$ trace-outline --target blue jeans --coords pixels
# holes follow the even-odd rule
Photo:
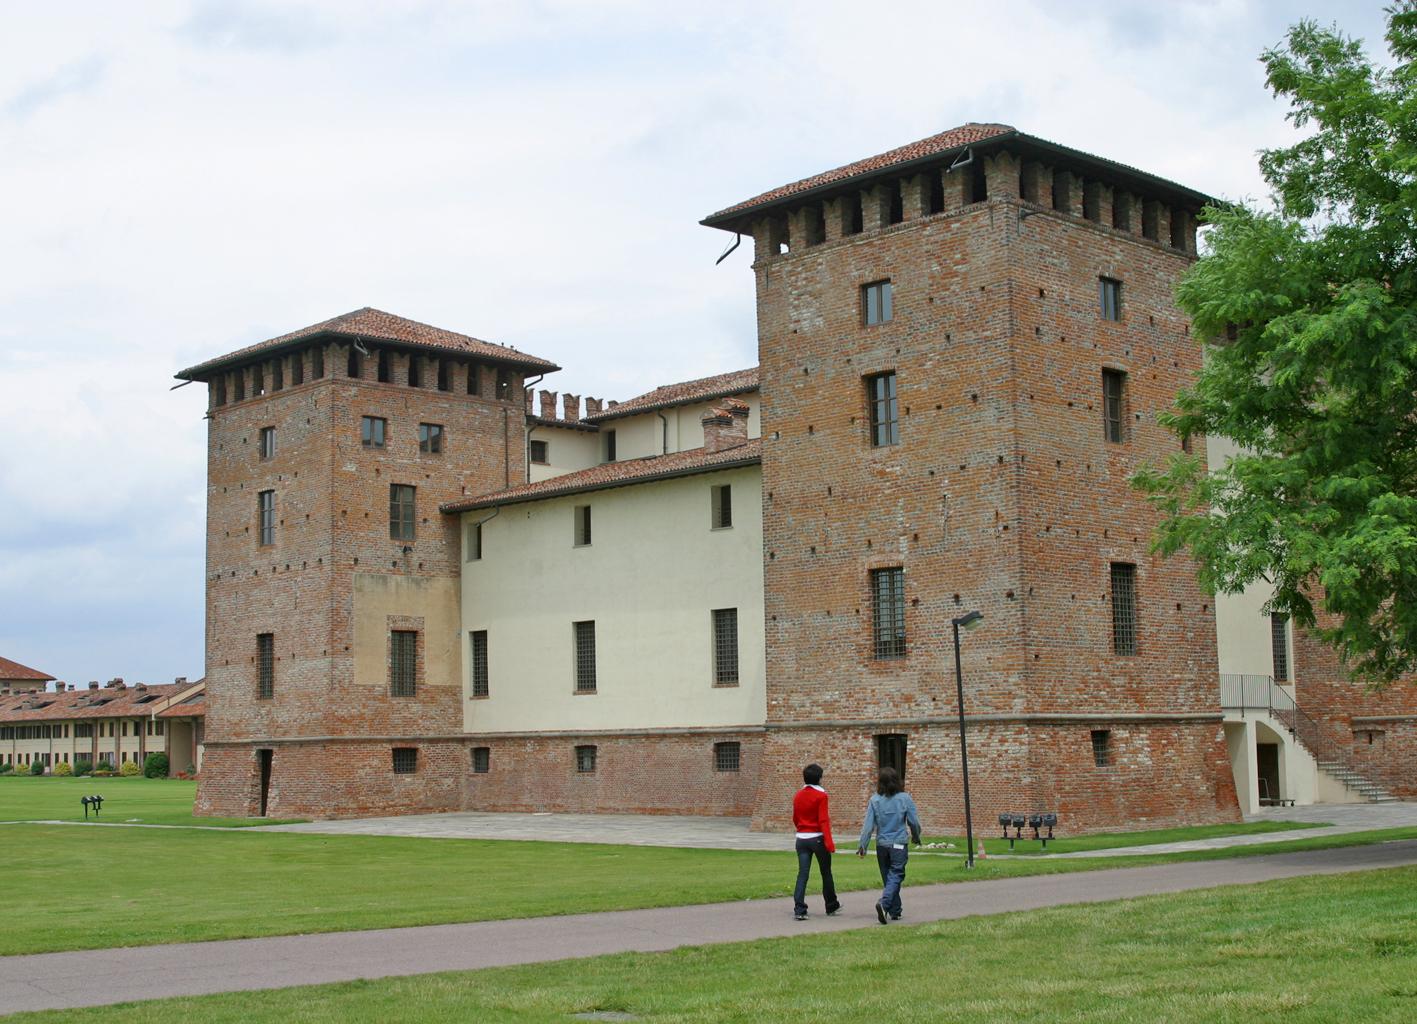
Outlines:
[[[902,912],[900,892],[905,876],[908,850],[904,847],[897,849],[889,844],[877,844],[877,860],[883,884],[883,889],[880,901],[892,918],[898,918]]]
[[[806,889],[813,857],[817,860],[822,880],[825,910],[829,913],[840,907],[835,890],[831,867],[831,853],[827,851],[825,841],[821,836],[816,838],[796,840],[796,849],[798,860],[798,872],[794,892],[795,913],[807,913]]]

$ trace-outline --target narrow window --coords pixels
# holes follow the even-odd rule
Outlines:
[[[739,772],[741,763],[741,749],[739,741],[714,743],[714,771],[719,772]]]
[[[407,382],[410,387],[417,388],[421,386],[421,367],[422,357],[415,353],[408,356]]]
[[[476,561],[482,559],[482,522],[469,524],[466,536],[466,561]]]
[[[258,699],[272,699],[274,694],[274,635],[269,633],[257,634],[257,667],[258,683],[256,695]]]
[[[490,764],[490,747],[472,747],[471,755],[473,772],[479,774],[484,774],[489,772]]]
[[[1180,443],[1182,452],[1186,454],[1191,454],[1193,449],[1191,433],[1187,432],[1181,435]]]
[[[385,447],[387,424],[386,419],[364,415],[361,422],[361,439],[364,447],[375,448],[381,448]]]
[[[826,225],[823,204],[816,204],[808,208],[805,218],[805,226],[807,235],[806,242],[807,246],[814,246],[824,243],[826,236]]]
[[[903,568],[896,567],[872,570],[870,574],[873,623],[873,651],[875,659],[893,659],[905,657],[906,652],[905,598],[903,580]]]
[[[738,626],[736,608],[712,610],[714,686],[736,686],[739,682]]]
[[[467,367],[466,390],[468,395],[477,396],[481,395],[480,379],[481,371],[480,364],[474,363],[469,363]]]
[[[272,458],[276,449],[276,432],[274,426],[260,428],[259,439],[259,457],[263,460]]]
[[[577,745],[575,751],[576,771],[582,774],[589,774],[596,772],[597,747],[593,745]]]
[[[711,512],[713,529],[725,529],[733,526],[731,484],[711,487]]]
[[[274,490],[266,490],[258,493],[258,542],[260,546],[268,546],[274,544],[275,519]]]
[[[1099,277],[1099,290],[1100,312],[1103,319],[1113,321],[1120,321],[1122,281],[1106,277]]]
[[[415,501],[416,489],[413,485],[391,484],[390,489],[390,539],[407,541],[415,539]]]
[[[605,461],[609,462],[613,462],[617,460],[616,431],[612,429],[604,432],[605,444]]]
[[[1117,370],[1106,369],[1102,370],[1103,395],[1104,429],[1106,440],[1112,443],[1122,443],[1125,439],[1125,397],[1126,373]]]
[[[392,748],[392,766],[394,774],[411,774],[416,772],[418,748],[402,747]]]
[[[1120,192],[1114,192],[1112,215],[1112,225],[1115,230],[1130,231],[1132,222],[1133,206],[1131,196]]]
[[[418,635],[417,631],[395,630],[390,632],[390,695],[394,697],[414,697],[416,690],[417,660],[417,641]]]
[[[898,774],[903,784],[906,776],[907,746],[907,736],[903,734],[882,734],[876,736],[878,763],[878,769],[889,767],[894,768]]]
[[[1159,242],[1159,207],[1155,201],[1144,201],[1142,207],[1142,234],[1145,239]]]
[[[543,440],[531,440],[530,445],[529,454],[530,460],[533,464],[544,465],[548,465],[548,442]]]
[[[574,546],[578,547],[591,545],[592,540],[591,523],[591,506],[575,506],[574,511]]]
[[[388,350],[382,349],[378,351],[377,362],[377,381],[383,383],[387,383],[391,382],[391,372],[389,354]]]
[[[971,203],[985,202],[988,197],[988,187],[987,174],[982,161],[975,160],[966,172],[970,174]]]
[[[500,368],[497,372],[497,378],[496,387],[497,391],[496,396],[498,400],[506,401],[511,399],[511,379],[509,371]]]
[[[439,454],[443,451],[444,439],[444,429],[442,425],[427,423],[420,423],[418,428],[419,446],[420,453],[431,454]]]
[[[246,370],[244,368],[236,370],[234,381],[234,401],[239,402],[245,400]]]
[[[471,674],[472,696],[478,698],[489,697],[488,656],[488,642],[487,631],[481,630],[471,632]]]
[[[1114,654],[1127,656],[1135,655],[1137,650],[1136,621],[1135,565],[1127,563],[1111,563],[1110,570],[1112,597],[1112,617]]]
[[[864,325],[870,326],[888,322],[893,318],[891,281],[886,280],[866,284],[861,288],[862,317]]]
[[[1100,729],[1091,731],[1091,744],[1095,767],[1108,767],[1111,763],[1111,730]]]
[[[1288,616],[1281,613],[1272,613],[1270,617],[1273,669],[1273,677],[1276,682],[1287,682],[1289,678],[1288,629]]]
[[[346,376],[352,378],[357,378],[361,376],[361,358],[358,350],[351,346],[348,353],[346,368]]]
[[[896,375],[893,370],[866,378],[871,442],[873,448],[899,444],[899,425]]]
[[[575,674],[575,693],[595,693],[597,688],[595,648],[595,621],[581,621],[573,623]]]
[[[1172,210],[1170,222],[1170,246],[1174,249],[1185,251],[1186,247],[1186,232],[1184,220],[1180,211]]]
[[[858,191],[844,198],[841,203],[842,225],[842,234],[846,236],[860,234],[863,230],[863,217],[862,194]]]

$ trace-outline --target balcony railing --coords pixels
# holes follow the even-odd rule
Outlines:
[[[1319,760],[1340,760],[1340,754],[1336,746],[1324,735],[1317,722],[1301,709],[1288,691],[1276,685],[1270,676],[1241,674],[1222,674],[1220,678],[1220,692],[1222,711],[1239,711],[1242,716],[1249,711],[1262,712],[1277,720]]]

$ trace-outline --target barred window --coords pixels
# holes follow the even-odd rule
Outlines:
[[[490,747],[474,747],[471,752],[472,768],[474,773],[481,774],[489,772],[490,764]]]
[[[899,424],[896,374],[893,370],[866,378],[872,446],[877,447],[899,444]]]
[[[863,285],[861,291],[862,317],[863,324],[869,326],[887,322],[893,319],[891,283],[888,279]]]
[[[1111,730],[1091,730],[1091,744],[1095,767],[1108,767],[1111,763]]]
[[[574,531],[573,542],[574,546],[589,546],[592,542],[591,515],[591,506],[574,506]]]
[[[595,621],[581,621],[573,623],[575,674],[575,693],[595,693],[597,688],[595,644]]]
[[[1287,682],[1289,678],[1288,625],[1288,616],[1280,613],[1270,614],[1273,667],[1273,677],[1276,682]]]
[[[378,417],[364,416],[361,422],[361,439],[364,447],[381,448],[385,447],[387,424],[386,420]]]
[[[878,659],[889,659],[905,657],[906,652],[905,600],[902,567],[872,570],[870,574],[873,622],[874,657]]]
[[[272,426],[260,428],[259,439],[259,458],[263,460],[272,458],[276,449],[276,429]]]
[[[737,685],[739,680],[738,635],[737,608],[712,610],[714,666],[714,685]]]
[[[471,632],[471,681],[473,697],[489,697],[488,660],[488,640],[487,631],[481,630]]]
[[[733,527],[731,484],[711,487],[711,520],[713,529],[723,529]]]
[[[1120,321],[1121,297],[1122,281],[1106,277],[1099,277],[1099,296],[1100,312],[1103,319],[1113,321]]]
[[[444,429],[442,425],[429,423],[420,423],[418,428],[419,446],[420,453],[437,454],[443,452]]]
[[[257,634],[257,662],[258,676],[257,699],[272,699],[274,688],[274,636],[270,633]]]
[[[390,694],[394,697],[414,697],[416,690],[417,660],[417,643],[418,633],[414,631],[395,630],[390,632]]]
[[[1114,653],[1121,655],[1135,655],[1137,650],[1135,573],[1136,565],[1128,563],[1111,563],[1110,570],[1112,597],[1113,641]]]
[[[390,487],[390,538],[396,540],[414,540],[416,531],[415,520],[415,505],[416,489],[413,485],[393,484]]]
[[[1119,370],[1104,369],[1102,373],[1105,440],[1114,443],[1122,443],[1125,439],[1125,390],[1127,374]]]
[[[530,460],[533,464],[544,465],[548,464],[549,456],[549,443],[544,440],[532,440],[530,443],[530,450],[529,454]]]
[[[417,768],[417,760],[418,748],[397,747],[392,749],[392,762],[393,772],[397,774],[408,774],[415,773]]]
[[[741,750],[739,742],[733,742],[723,742],[714,744],[714,771],[719,772],[740,772]]]
[[[265,490],[258,493],[258,543],[262,546],[272,545],[274,541],[275,521],[274,490]]]
[[[592,773],[596,772],[597,752],[597,747],[593,745],[580,745],[575,747],[575,753],[576,769],[578,773]]]

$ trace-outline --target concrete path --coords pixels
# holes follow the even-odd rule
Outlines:
[[[794,922],[786,899],[503,921],[8,957],[0,957],[0,1012],[68,1008],[156,998],[261,989],[572,959],[628,951],[662,951],[678,947],[857,929],[882,930],[874,917],[871,892],[844,893],[844,913],[831,919],[817,914],[808,922]],[[907,922],[917,923],[1266,881],[1299,876],[1417,865],[1417,840],[1351,848],[1265,856],[907,888],[905,898]]]

